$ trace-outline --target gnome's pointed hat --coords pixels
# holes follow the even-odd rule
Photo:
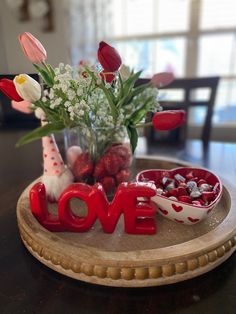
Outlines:
[[[42,138],[43,151],[44,169],[44,173],[42,177],[42,181],[46,188],[47,195],[49,200],[53,201],[58,199],[65,188],[73,182],[73,176],[70,170],[66,166],[63,161],[60,153],[57,146],[54,136],[50,135],[51,136],[46,136]]]
[[[70,184],[73,182],[73,176],[70,170],[65,166],[53,135],[49,135],[42,138],[43,155],[44,167],[44,173],[42,177],[42,181],[45,186],[48,198],[53,201],[58,199],[63,190]],[[45,116],[43,110],[37,110],[36,115],[41,121],[41,125],[46,125],[47,121],[44,120]]]
[[[43,151],[44,169],[44,174],[48,176],[60,176],[66,169],[65,165],[62,159],[61,155],[59,151],[53,135],[49,135],[51,136],[46,136],[42,138]]]
[[[66,169],[66,167],[62,158],[55,140],[54,135],[50,135],[42,137],[43,158],[44,174],[44,175],[51,176],[57,176],[59,177]],[[47,124],[47,121],[45,121],[45,115],[43,111],[39,111],[36,116],[41,119],[41,125],[43,126]]]

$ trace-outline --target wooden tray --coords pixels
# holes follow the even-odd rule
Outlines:
[[[123,220],[121,218],[113,234],[104,234],[98,221],[91,231],[86,233],[52,233],[43,228],[32,215],[29,206],[28,194],[30,186],[22,193],[17,206],[17,217],[20,234],[24,244],[31,254],[44,264],[57,272],[76,279],[96,284],[123,287],[142,287],[169,284],[195,277],[211,270],[227,259],[234,251],[236,247],[236,215],[235,211],[236,195],[232,187],[224,185],[223,196],[217,207],[205,221],[193,226],[188,226],[176,223],[157,215],[157,225],[158,231],[156,235],[149,236],[139,235],[128,235],[123,232]],[[157,157],[147,158],[137,158],[137,170],[152,168],[162,168],[169,169],[190,164],[171,159],[163,160]]]

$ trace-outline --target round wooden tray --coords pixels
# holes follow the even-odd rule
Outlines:
[[[28,195],[30,186],[22,193],[17,206],[17,219],[21,237],[28,251],[41,262],[52,269],[67,276],[80,280],[96,284],[123,287],[142,287],[169,284],[195,277],[211,270],[227,259],[236,249],[236,214],[235,210],[236,195],[232,187],[224,185],[223,195],[218,205],[206,220],[193,226],[188,226],[176,223],[157,215],[157,233],[153,235],[129,235],[124,233],[122,217],[113,234],[104,234],[98,221],[91,231],[86,233],[52,233],[43,228],[31,214]],[[180,166],[190,165],[177,160],[154,157],[139,157],[137,161],[137,169],[160,168],[170,169]]]

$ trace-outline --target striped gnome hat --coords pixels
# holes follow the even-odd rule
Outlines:
[[[55,139],[53,135],[49,135],[42,138],[43,153],[43,159],[44,171],[43,175],[41,179],[42,183],[45,185],[47,196],[50,201],[57,201],[60,195],[66,187],[72,183],[74,178],[71,172],[64,163],[56,143]],[[48,123],[44,121],[45,116],[43,110],[37,112],[38,108],[35,113],[36,117],[40,119],[43,126]]]

